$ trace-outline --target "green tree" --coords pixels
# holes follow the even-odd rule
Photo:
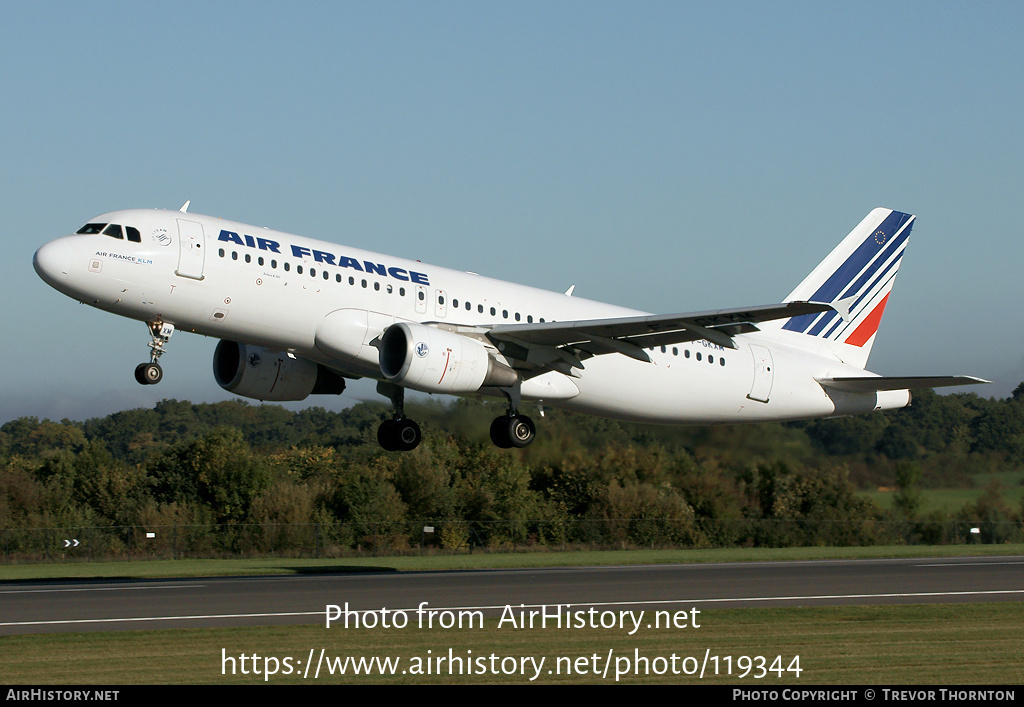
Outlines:
[[[910,462],[900,462],[896,464],[895,476],[897,491],[894,497],[894,506],[903,517],[909,520],[915,519],[920,509],[922,498],[920,486],[922,474],[919,464]]]
[[[240,522],[247,518],[253,502],[269,485],[270,477],[267,467],[260,456],[252,453],[239,431],[228,428],[218,428],[193,441],[181,443],[153,458],[147,466],[147,474],[154,498],[160,503],[192,504],[198,501],[208,506],[217,522]]]

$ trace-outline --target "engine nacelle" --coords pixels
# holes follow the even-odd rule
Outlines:
[[[388,327],[381,338],[380,351],[380,364],[382,375],[391,382],[423,392],[453,394],[473,393],[484,387],[506,387],[514,385],[519,375],[511,368],[495,359],[484,344],[478,340],[426,325],[402,322]]]
[[[215,379],[221,387],[235,394],[264,401],[294,401],[303,400],[311,394],[341,394],[345,387],[345,381],[341,376],[318,364],[311,361],[261,347],[221,340],[218,344],[214,354],[213,364]]]

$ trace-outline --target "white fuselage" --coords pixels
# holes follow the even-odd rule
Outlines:
[[[108,213],[94,219],[95,223],[129,225],[138,231],[140,243],[99,233],[69,235],[42,246],[36,256],[36,269],[48,283],[69,296],[103,310],[147,322],[163,321],[185,331],[285,352],[319,363],[346,376],[382,378],[372,340],[396,321],[471,326],[632,317],[643,313],[625,308],[230,221],[188,213],[157,210],[130,210]],[[582,412],[621,419],[667,423],[716,423],[810,418],[906,406],[909,392],[847,393],[824,389],[816,379],[864,374],[825,350],[815,350],[814,339],[766,325],[758,332],[735,335],[736,350],[701,340],[649,350],[650,364],[616,353],[589,357],[576,378],[552,370],[523,386],[523,397]],[[357,320],[366,328],[359,341],[337,341],[348,329],[332,329],[326,323]]]

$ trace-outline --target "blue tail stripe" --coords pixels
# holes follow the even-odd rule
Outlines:
[[[834,311],[824,312],[822,317],[807,333],[812,336],[817,336],[832,320],[838,316],[838,313]]]
[[[874,232],[868,235],[862,243],[813,295],[812,301],[823,302],[833,302],[840,293],[864,268],[890,240],[908,215],[898,212],[892,212]],[[883,243],[879,243],[873,234],[878,231],[882,231],[885,235]]]
[[[892,238],[910,218],[909,214],[894,211],[878,226],[836,270],[809,299],[818,302],[831,302],[841,299],[840,294],[876,257],[880,251],[889,251],[897,247],[909,236],[910,228],[906,228],[897,240]],[[782,327],[786,330],[803,332],[813,325],[820,315],[810,314],[792,318]],[[815,327],[814,335],[820,332],[833,317],[833,313],[825,313]],[[880,244],[874,235],[880,230],[886,235]],[[888,258],[880,258],[872,268],[876,269]],[[858,283],[873,274],[873,270],[862,278],[858,278]],[[856,292],[852,287],[849,291]]]
[[[844,324],[844,320],[841,319],[835,323],[824,336],[824,338],[831,338],[834,333]]]
[[[897,267],[902,257],[902,253],[900,256],[894,259],[882,270],[871,284],[865,289],[852,306],[851,309],[858,307],[865,297],[869,295],[883,279],[885,279],[890,271]]]
[[[783,329],[792,331],[801,332],[805,331],[819,315],[817,314],[808,314],[790,318],[783,328]]]
[[[837,333],[835,338],[842,338],[853,324],[852,320],[851,322],[840,322],[841,326],[841,330],[834,329],[833,331]],[[886,285],[883,285],[882,288],[877,289],[873,286],[866,291],[861,297],[861,299],[869,296],[873,293],[878,294],[879,289],[884,290]],[[892,281],[895,277],[897,272],[893,271],[886,279]],[[834,332],[830,331],[828,337]],[[887,276],[883,275],[879,279]],[[869,305],[874,303],[872,301]]]
[[[900,248],[909,236],[911,228],[907,228],[889,243],[880,257],[876,258],[857,281],[841,296],[842,300],[860,291],[864,284],[882,264],[886,262],[898,248]]]

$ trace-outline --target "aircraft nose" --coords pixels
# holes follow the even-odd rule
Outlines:
[[[33,266],[39,276],[50,285],[55,287],[67,278],[70,268],[72,254],[70,245],[62,239],[58,239],[45,244],[36,251],[33,260]]]

